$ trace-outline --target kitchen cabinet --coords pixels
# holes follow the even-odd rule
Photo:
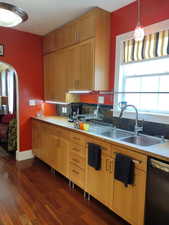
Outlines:
[[[67,177],[68,177],[68,165],[69,165],[68,161],[69,147],[70,143],[69,138],[69,133],[67,133],[64,129],[56,127],[56,126],[45,123],[38,121],[33,120],[32,127],[32,146],[33,154],[55,169],[63,175]]]
[[[135,225],[144,225],[144,211],[145,203],[146,181],[147,159],[147,157],[141,154],[126,149],[115,147],[117,146],[112,146],[112,157],[114,157],[116,152],[126,155],[134,159],[135,161],[134,177],[134,181],[132,185],[128,185],[127,187],[121,182],[113,178],[110,188],[113,191],[109,192],[111,193],[110,197],[111,201],[110,208],[116,213],[130,223],[130,224]]]
[[[102,154],[101,161],[101,168],[100,170],[96,170],[93,168],[89,166],[87,166],[87,172],[86,183],[87,187],[86,190],[88,193],[107,206],[109,205],[109,198],[110,192],[109,187],[110,179],[114,179],[112,178],[114,177],[110,178],[110,177],[113,171],[111,169],[109,165],[112,159],[104,154]]]
[[[49,53],[55,51],[56,49],[56,42],[57,44],[56,35],[56,31],[53,31],[51,32],[45,36],[44,35],[43,44],[43,51],[44,55],[45,53]]]
[[[33,120],[32,121],[32,147],[33,145],[32,150],[34,155],[35,154],[38,156],[36,157],[40,157],[41,149],[41,135],[40,122]]]
[[[62,30],[63,34],[63,45],[62,47],[64,48],[70,46],[79,42],[78,37],[77,28],[76,30],[77,26],[77,22],[75,21],[72,22],[67,24],[62,27],[63,31]]]
[[[111,157],[111,145],[107,144],[108,143],[103,142],[93,139],[89,139],[88,138],[87,143],[94,143],[101,146],[101,166],[100,170],[96,170],[92,167],[88,165],[87,164],[86,179],[86,192],[87,192],[101,202],[107,206],[109,206],[110,196],[110,184],[112,184],[113,176],[114,162],[112,158]]]
[[[128,147],[123,147],[95,137],[91,137],[87,135],[54,125],[34,119],[32,122],[32,149],[34,154],[53,168],[60,173],[65,176],[70,180],[99,201],[105,205],[114,212],[132,225],[144,225],[144,210],[145,204],[146,182],[147,160],[147,156],[132,150]],[[115,156],[117,152],[128,156],[132,158],[135,164],[134,173],[134,180],[133,184],[126,187],[123,183],[114,178],[115,160]],[[88,165],[88,143],[94,143],[101,146],[101,170],[96,170]]]
[[[81,42],[88,39],[92,38],[96,36],[96,23],[97,17],[99,13],[100,12],[96,9],[94,10],[89,12],[79,18],[77,22],[77,38],[79,42]]]
[[[45,96],[45,100],[57,101],[61,102],[65,102],[66,95],[67,89],[67,67],[65,66],[67,62],[67,52],[61,50],[44,56],[44,86]]]
[[[94,8],[94,9],[88,12],[76,19],[51,32],[44,37],[43,44],[43,50],[44,54],[47,54],[53,51],[58,50],[62,48],[65,48],[83,41],[96,37],[97,33],[97,30],[101,29],[102,26],[106,26],[106,24],[105,24],[100,21],[101,16],[104,22],[104,16],[105,18],[108,14],[110,17],[110,13],[98,8]]]
[[[71,135],[71,140],[69,156],[69,179],[74,183],[83,189],[85,189],[85,185],[86,169],[85,170],[86,163],[86,159],[85,154],[86,150],[85,147],[85,143],[84,136],[77,133],[72,132]]]
[[[68,55],[69,61],[67,67],[68,65],[68,90],[90,90],[94,89],[93,85],[94,73],[94,42],[93,40],[89,40],[69,49],[68,50]]]
[[[123,183],[115,179],[114,181],[113,188],[113,196],[112,207],[113,211],[130,223],[130,224],[135,225],[144,225],[144,211],[145,193],[146,175],[143,171],[136,169],[135,168],[134,180],[134,184],[127,187],[125,187]]]
[[[49,50],[44,50],[45,54],[44,59],[44,77],[45,99],[53,101],[65,101],[65,93],[69,90],[108,90],[109,72],[110,35],[110,13],[107,12],[98,8],[96,8],[68,24],[67,24],[46,36],[45,39],[44,46],[49,46],[47,49],[51,48],[51,54]],[[50,40],[50,44],[45,44],[49,40]],[[55,46],[51,44],[55,42]]]

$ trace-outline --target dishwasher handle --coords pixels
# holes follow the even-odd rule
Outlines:
[[[154,168],[156,168],[163,171],[167,173],[169,173],[169,164],[167,163],[165,163],[161,161],[153,159],[150,159],[150,165]]]

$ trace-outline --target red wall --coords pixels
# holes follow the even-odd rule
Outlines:
[[[28,33],[18,31],[11,29],[0,28],[0,43],[4,45],[5,51],[5,55],[0,57],[0,61],[6,62],[14,67],[18,75],[19,83],[19,101],[20,123],[20,151],[31,149],[31,121],[30,117],[35,115],[38,109],[38,107],[28,105],[28,99],[43,99],[43,91],[42,87],[43,83],[42,76],[42,37]]]
[[[137,18],[136,11],[137,13],[136,6],[136,2],[133,3],[116,11],[112,12],[112,29],[111,38],[112,42],[111,55],[110,62],[111,60],[110,81],[110,89],[112,89],[114,85],[114,81],[115,61],[115,47],[116,36],[120,34],[128,32],[134,30],[137,22],[136,19]],[[169,0],[141,0],[142,25],[145,26],[162,21],[163,20],[169,19]],[[85,95],[81,96],[81,101],[89,103],[97,103],[97,95]],[[107,95],[107,100],[104,102],[107,104],[112,104],[112,98],[108,96]]]

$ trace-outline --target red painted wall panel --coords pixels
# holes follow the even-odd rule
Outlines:
[[[136,20],[137,16],[136,12],[136,2],[133,3],[116,11],[112,12],[112,23],[111,27],[112,31],[111,36],[111,52],[110,63],[111,61],[110,78],[109,80],[110,84],[110,88],[111,90],[114,86],[114,82],[115,64],[115,50],[116,44],[115,46],[116,37],[117,35],[128,32],[134,30],[137,22]],[[159,22],[163,20],[169,19],[169,0],[141,0],[142,25],[146,26],[155,23]],[[93,103],[97,103],[97,95],[94,96],[93,94],[89,94],[85,96],[83,95],[81,96],[81,100],[82,102]],[[107,96],[109,100],[104,102],[107,104],[112,104],[112,98]]]
[[[6,62],[14,67],[18,75],[19,83],[19,96],[20,102],[19,100],[20,123],[20,151],[31,149],[31,121],[30,117],[35,115],[38,109],[39,111],[39,106],[28,106],[28,99],[43,99],[43,79],[42,72],[43,74],[42,67],[42,37],[28,33],[17,31],[12,29],[0,28],[0,43],[4,45],[5,51],[5,56],[0,57],[0,61]]]

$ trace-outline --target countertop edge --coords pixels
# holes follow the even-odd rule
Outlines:
[[[100,139],[109,143],[116,145],[120,147],[125,147],[125,149],[131,150],[138,153],[151,157],[153,157],[157,158],[161,160],[169,161],[169,148],[168,151],[168,156],[158,153],[153,152],[154,146],[144,147],[140,146],[134,146],[131,144],[125,143],[119,140],[118,140],[107,138],[103,136],[95,134],[89,133],[85,131],[68,126],[68,122],[64,124],[62,120],[62,122],[60,121],[59,123],[59,119],[58,117],[58,121],[54,122],[46,119],[42,117],[43,118],[37,117],[32,117],[32,119],[37,120],[61,127],[67,129],[71,130],[71,131],[84,134],[84,135]],[[156,146],[155,144],[155,148],[160,148],[165,144],[157,144]]]

